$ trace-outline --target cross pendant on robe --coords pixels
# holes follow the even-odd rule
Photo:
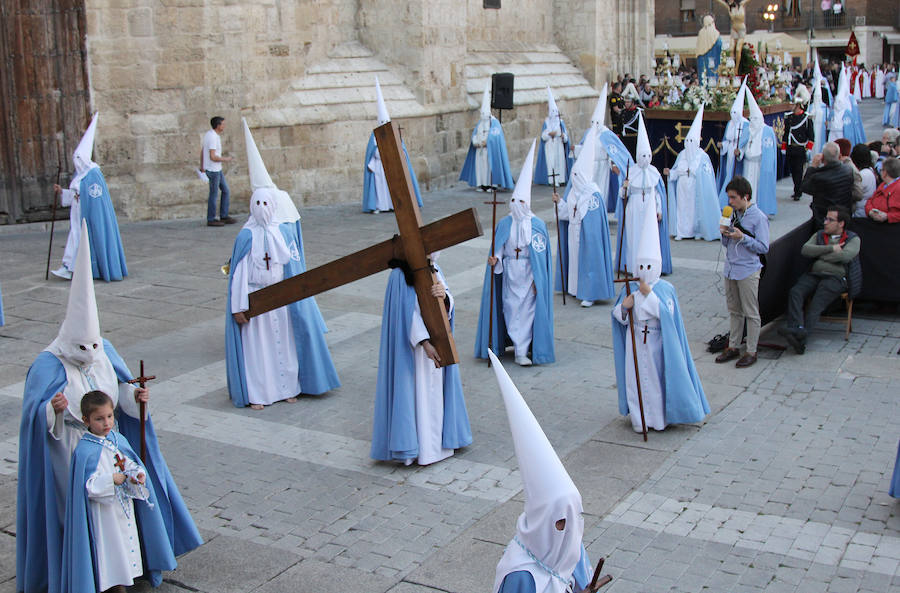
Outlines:
[[[266,263],[266,269],[268,270],[270,269],[269,264],[269,262],[271,259],[267,251],[263,259]]]
[[[114,466],[118,467],[121,473],[125,471],[125,458],[117,453],[115,455],[116,462],[115,460]]]
[[[646,344],[647,342],[647,336],[649,332],[649,329],[647,324],[646,323],[642,331],[643,337],[643,343]]]
[[[518,259],[519,258],[519,254],[522,250],[522,248],[518,247],[517,246],[514,250],[516,254],[516,259]]]

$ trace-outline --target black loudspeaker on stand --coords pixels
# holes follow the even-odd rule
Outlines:
[[[492,89],[491,108],[499,110],[513,110],[514,77],[514,73],[494,73],[492,76]]]

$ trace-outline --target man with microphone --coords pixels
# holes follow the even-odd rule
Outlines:
[[[724,279],[727,308],[730,314],[730,330],[728,347],[716,357],[715,362],[722,363],[738,358],[736,368],[749,367],[757,361],[757,347],[761,325],[758,298],[758,287],[763,264],[760,256],[769,252],[769,230],[767,217],[756,205],[751,204],[752,190],[749,180],[736,175],[725,187],[729,205],[724,207],[720,227],[722,242],[726,249],[726,259],[724,267]],[[746,353],[741,357],[740,347],[745,319],[747,326]]]

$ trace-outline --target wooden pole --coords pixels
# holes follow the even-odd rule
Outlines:
[[[51,226],[47,260],[45,274],[45,280],[49,280],[49,271],[51,259],[53,238],[55,226],[57,202],[57,196],[54,188],[53,202],[52,203]],[[56,185],[59,185],[62,167],[62,157],[59,139],[57,138],[58,169],[56,179]]]
[[[490,281],[489,321],[488,348],[492,350],[492,327],[493,315],[494,293],[494,284],[495,280],[493,271],[495,266],[491,264]],[[491,186],[493,198],[491,202],[489,202],[492,206],[492,224],[491,247],[490,253],[492,258],[495,256],[495,243],[496,221],[496,207],[498,203],[496,199],[496,186]],[[491,366],[491,360],[488,356],[488,365]]]
[[[563,305],[566,304],[567,280],[563,271],[563,263],[561,247],[561,237],[558,210],[558,203],[554,200],[554,208],[556,224],[558,244],[558,253],[560,256],[560,264],[559,266],[561,278],[562,292]],[[554,168],[550,177],[552,178],[554,195],[557,194],[557,185],[556,181],[557,175]],[[570,264],[570,262],[566,261],[566,269]]]
[[[141,461],[146,463],[146,403],[142,401],[139,404],[139,410],[140,432],[141,437],[140,442],[140,453]],[[137,377],[126,382],[133,384],[137,383],[141,389],[145,388],[147,381],[156,379],[156,376],[145,376],[144,371],[144,362],[142,358],[140,362],[140,375]]]
[[[648,440],[644,409],[643,404],[639,370],[637,357],[636,340],[634,332],[634,319],[633,315],[634,303],[628,311],[629,326],[631,338],[635,379],[640,415],[641,419],[643,440],[646,442]],[[625,285],[626,295],[631,295],[630,284],[630,279],[626,278],[622,280],[616,280],[616,282],[624,282]],[[625,270],[626,277],[628,273],[626,263]]]
[[[595,569],[592,580],[585,589],[579,593],[596,593],[601,588],[613,580],[612,579],[611,575],[606,575],[600,578],[600,574],[606,558],[600,558]]]
[[[621,226],[621,233],[619,233],[620,240],[618,246],[616,268],[616,276],[620,276],[622,253],[624,249],[626,228],[625,225],[625,220],[628,196],[627,193],[627,186],[624,190],[623,201],[622,220],[618,221]],[[626,176],[625,183],[629,183],[630,167],[630,163],[626,163]]]

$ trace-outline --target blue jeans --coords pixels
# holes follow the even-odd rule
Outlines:
[[[207,169],[206,173],[209,180],[209,188],[207,218],[208,222],[216,219],[216,202],[217,194],[221,189],[221,199],[219,211],[221,219],[227,218],[229,209],[230,190],[225,179],[224,171],[208,171]]]

